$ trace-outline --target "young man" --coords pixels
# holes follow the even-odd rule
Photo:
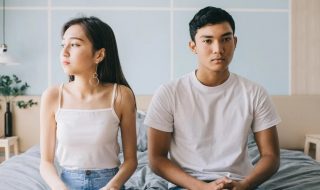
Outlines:
[[[266,91],[260,86],[240,76],[229,72],[228,66],[231,62],[237,42],[235,34],[235,25],[232,16],[222,9],[213,7],[206,7],[196,14],[189,24],[191,39],[189,46],[198,59],[198,66],[196,70],[180,78],[161,86],[156,92],[150,105],[145,123],[148,127],[148,145],[150,166],[155,173],[171,182],[171,189],[210,190],[223,189],[242,190],[253,189],[266,180],[277,171],[279,164],[279,147],[276,126],[280,120]],[[260,152],[260,161],[253,167],[248,156],[247,139],[252,130]]]

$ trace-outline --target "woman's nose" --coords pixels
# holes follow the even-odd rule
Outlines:
[[[61,50],[61,54],[66,57],[70,56],[69,55],[69,49],[67,45],[66,45],[64,46],[63,46]]]

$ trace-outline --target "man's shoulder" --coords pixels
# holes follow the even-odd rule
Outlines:
[[[183,85],[189,84],[187,83],[189,82],[193,72],[191,72],[186,74],[185,74],[174,79],[162,85],[163,86],[165,86],[169,88],[173,88],[176,89],[176,87]]]
[[[252,87],[261,88],[262,86],[258,83],[252,80],[238,74],[232,73],[236,81],[243,84],[244,85],[248,87]]]
[[[235,79],[237,82],[237,86],[247,93],[252,95],[255,96],[259,96],[265,94],[263,95],[268,95],[268,93],[266,89],[260,84],[252,80],[245,77],[241,76],[237,74],[233,74]]]
[[[159,86],[154,95],[156,96],[160,96],[173,97],[184,92],[184,89],[189,86],[190,82],[191,73],[189,73],[184,75],[167,82]]]

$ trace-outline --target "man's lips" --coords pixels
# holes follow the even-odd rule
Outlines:
[[[213,58],[215,59],[211,59],[211,61],[217,61],[218,62],[225,61],[225,59],[223,58]]]

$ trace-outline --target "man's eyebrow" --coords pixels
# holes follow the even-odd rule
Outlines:
[[[222,35],[223,37],[231,35],[233,35],[233,33],[231,32],[227,32]]]
[[[213,38],[213,36],[211,35],[204,35],[200,36],[200,38]]]
[[[227,32],[221,35],[223,37],[233,35],[233,33],[231,32]],[[204,35],[200,36],[200,38],[212,38],[215,36],[209,35]]]

